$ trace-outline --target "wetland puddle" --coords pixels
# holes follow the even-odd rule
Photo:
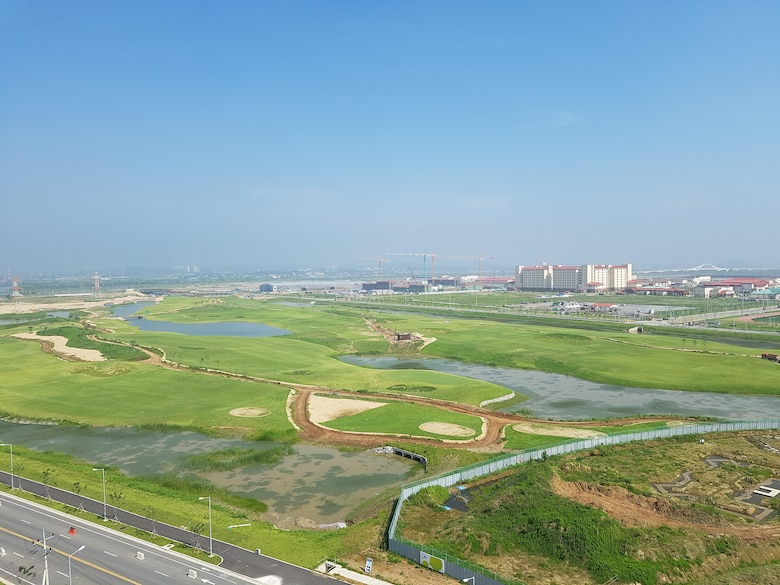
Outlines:
[[[670,415],[686,417],[703,416],[729,420],[748,420],[769,418],[780,409],[780,397],[731,395],[719,393],[633,388],[601,384],[563,375],[527,370],[467,364],[451,360],[432,358],[410,360],[392,357],[364,357],[346,356],[341,358],[345,363],[382,369],[427,369],[495,383],[529,397],[528,401],[506,408],[507,412],[531,411],[533,417],[560,420],[580,420],[598,418],[614,418],[638,415]]]
[[[307,520],[301,523],[307,527],[344,521],[351,510],[379,492],[409,481],[409,472],[422,471],[420,466],[398,457],[367,452],[343,452],[333,448],[303,445],[295,445],[292,453],[276,465],[256,465],[224,472],[182,473],[193,474],[241,496],[258,499],[268,505],[270,518],[279,527],[293,528],[300,517]],[[235,439],[217,439],[191,432],[168,433],[121,428],[62,427],[54,425],[23,424],[0,421],[0,441],[36,450],[65,453],[85,461],[90,465],[114,466],[129,476],[146,476],[181,472],[180,461],[187,455],[210,452],[233,447],[267,449],[278,446],[272,443],[251,443]],[[60,485],[65,490],[72,486]],[[40,477],[30,477],[40,482]]]

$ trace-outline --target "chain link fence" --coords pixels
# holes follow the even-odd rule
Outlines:
[[[403,486],[389,525],[388,536],[388,547],[392,552],[473,585],[513,585],[518,582],[501,579],[497,575],[429,547],[411,542],[395,535],[404,501],[422,489],[433,486],[451,487],[538,459],[606,446],[689,435],[702,435],[714,433],[780,429],[780,419],[704,423],[631,433],[577,440],[542,449],[528,450],[499,457],[450,472]]]

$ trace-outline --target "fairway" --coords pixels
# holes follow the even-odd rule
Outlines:
[[[466,440],[466,438],[479,436],[482,425],[480,418],[420,405],[392,402],[384,405],[323,423],[328,428],[350,432],[379,433],[404,437],[425,437],[452,440]]]

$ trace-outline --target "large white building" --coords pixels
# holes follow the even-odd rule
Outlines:
[[[516,287],[521,290],[554,291],[578,291],[582,292],[591,291],[597,292],[625,290],[632,278],[632,264],[610,265],[597,265],[593,264],[576,266],[551,265],[533,266],[518,266],[516,272]]]

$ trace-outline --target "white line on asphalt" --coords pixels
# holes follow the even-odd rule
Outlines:
[[[111,552],[107,551],[102,551],[106,554],[114,557],[117,557],[117,555]]]
[[[166,574],[156,570],[154,572],[160,575],[165,577],[169,577],[170,576]]]
[[[29,525],[33,524],[29,521],[24,519],[20,519],[20,521]]]

